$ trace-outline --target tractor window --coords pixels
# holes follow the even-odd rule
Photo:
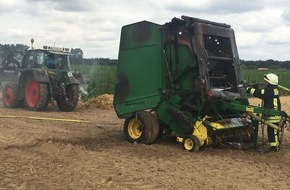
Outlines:
[[[27,68],[31,68],[34,64],[34,53],[32,52],[27,58],[26,66]]]
[[[44,57],[44,53],[42,52],[37,52],[36,55],[35,67],[38,68],[42,68],[43,67]]]
[[[69,68],[69,63],[68,56],[66,55],[60,54],[56,54],[49,53],[45,54],[45,66],[49,69],[56,69],[65,70],[69,70],[70,66]]]
[[[56,55],[56,62],[58,69],[63,70],[69,70],[69,65],[68,56],[66,55]]]
[[[57,65],[55,59],[56,59],[54,54],[50,53],[46,53],[44,57],[45,61],[45,66],[49,69],[56,69],[57,67]]]
[[[27,60],[26,63],[26,68],[41,68],[43,67],[43,63],[44,57],[43,52],[39,52],[35,51],[36,52],[31,52],[26,59]]]

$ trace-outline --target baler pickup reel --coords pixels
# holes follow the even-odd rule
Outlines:
[[[237,149],[249,149],[256,150],[263,145],[268,143],[264,141],[264,137],[262,137],[262,141],[260,144],[261,139],[259,139],[259,132],[265,129],[261,128],[265,125],[270,126],[278,131],[280,146],[283,139],[285,129],[290,132],[290,116],[283,111],[279,111],[250,105],[243,105],[238,102],[225,102],[223,101],[217,104],[221,110],[226,111],[236,112],[238,117],[225,118],[220,115],[218,121],[215,117],[205,116],[203,118],[199,117],[198,118],[193,127],[193,133],[184,137],[177,137],[177,141],[183,143],[184,149],[194,152],[205,146],[212,145],[220,147],[225,147]],[[281,118],[279,125],[267,122],[263,117],[270,114],[274,114]]]
[[[255,148],[259,147],[258,143],[258,139],[259,127],[264,127],[264,125],[266,125],[276,130],[277,130],[279,138],[280,144],[282,143],[283,138],[285,129],[289,131],[290,131],[290,117],[285,111],[281,111],[273,109],[269,109],[257,106],[249,105],[241,105],[240,103],[234,102],[224,102],[223,105],[223,109],[240,112],[250,117],[251,122],[250,125],[255,129],[254,134],[253,143]],[[265,120],[265,116],[273,115],[279,119],[280,119],[279,125],[276,125]],[[264,140],[264,133],[262,137]],[[264,142],[261,144],[263,145],[266,143]]]

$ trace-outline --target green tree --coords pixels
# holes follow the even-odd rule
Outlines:
[[[72,56],[71,57],[71,63],[74,64],[79,64],[83,63],[83,53],[82,49],[78,48],[72,48],[71,51]]]
[[[84,101],[85,100],[96,97],[96,96],[104,94],[113,94],[114,92],[116,77],[116,66],[111,66],[97,65],[92,70],[93,74],[90,76],[94,76],[90,79],[87,89],[88,94],[83,96]]]

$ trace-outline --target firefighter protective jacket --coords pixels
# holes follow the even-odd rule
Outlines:
[[[247,90],[247,92],[258,98],[262,99],[262,106],[266,108],[272,109],[281,110],[281,105],[279,95],[279,91],[277,86],[275,85],[268,84],[264,89],[257,89],[252,87],[248,87]],[[279,116],[266,116],[266,120],[272,123],[276,123],[280,121],[281,117]]]

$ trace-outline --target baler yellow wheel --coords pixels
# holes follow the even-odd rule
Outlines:
[[[197,137],[193,135],[190,136],[185,138],[184,137],[183,143],[184,149],[188,151],[194,152],[198,151],[200,147],[200,143]]]
[[[142,134],[141,128],[141,124],[142,125],[140,120],[135,118],[134,118],[130,120],[128,124],[128,132],[131,138],[136,139],[140,138]]]
[[[125,139],[129,142],[134,143],[134,142],[146,144],[151,144],[157,139],[159,132],[159,124],[157,119],[152,113],[145,111],[139,111],[126,118],[124,124],[124,133]]]

